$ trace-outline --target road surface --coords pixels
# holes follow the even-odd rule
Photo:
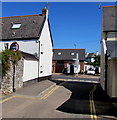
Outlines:
[[[99,119],[100,120],[107,120],[116,119],[116,110],[114,106],[112,104],[110,99],[101,88],[99,82],[98,84],[98,79],[97,79],[97,83],[92,82],[87,82],[89,80],[85,79],[86,82],[83,81],[76,81],[76,77],[75,79],[70,77],[66,79],[63,77],[59,77],[55,78],[55,75],[52,81],[57,85],[51,89],[45,94],[43,96],[25,95],[16,94],[1,101],[2,105],[2,117],[5,118],[72,118],[76,119],[79,118],[95,120]],[[95,81],[96,81],[96,79],[91,79],[90,80]],[[61,80],[61,79],[65,79],[66,80]]]

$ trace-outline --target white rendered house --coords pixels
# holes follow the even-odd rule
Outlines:
[[[103,27],[102,32],[101,49],[101,79],[100,81],[103,88],[111,98],[117,98],[117,18],[116,20],[117,14],[117,6],[105,6],[103,9]]]
[[[35,79],[41,80],[39,79],[44,78],[50,78],[52,74],[52,57],[53,53],[52,51],[53,43],[50,28],[48,17],[48,11],[45,7],[42,11],[42,14],[34,15],[17,16],[5,17],[1,18],[2,20],[2,39],[0,42],[0,51],[2,51],[6,49],[10,49],[11,44],[15,42],[17,42],[19,46],[19,50],[23,53],[24,59],[23,79],[23,82],[26,82]]]

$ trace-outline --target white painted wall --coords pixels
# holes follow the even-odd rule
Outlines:
[[[84,71],[86,71],[90,68],[95,68],[91,65],[84,65]]]
[[[93,58],[86,58],[86,62],[94,62],[96,60]]]
[[[91,58],[91,62],[94,62],[96,60],[93,58]]]
[[[117,97],[117,68],[116,70],[117,66],[117,59],[112,59],[108,61],[108,73],[107,86],[107,92],[109,96],[113,97]]]
[[[38,77],[38,61],[26,60],[24,58],[24,65],[23,78],[23,82],[30,81],[28,80],[34,79]]]
[[[24,69],[23,82],[30,81],[28,80],[34,79],[38,77],[43,77],[52,75],[52,58],[53,54],[52,49],[52,42],[50,34],[48,22],[47,17],[46,20],[39,40],[28,40],[30,41],[21,40],[3,41],[0,42],[0,51],[5,50],[4,45],[4,43],[9,43],[9,47],[10,49],[10,45],[14,42],[17,42],[19,45],[19,50],[20,50],[27,53],[32,54],[33,54],[37,53],[40,57],[39,60],[40,61],[24,60]],[[40,51],[39,55],[38,52],[39,52],[39,48],[40,48]],[[43,53],[42,55],[41,53],[42,51]],[[39,43],[40,40],[40,45]],[[43,71],[42,73],[40,72]],[[39,65],[38,63],[39,62]]]
[[[108,66],[107,73],[108,71],[107,76],[107,94],[111,97],[117,97],[117,58],[115,59],[108,59]],[[106,47],[104,42],[105,34],[103,34],[103,37],[101,45],[101,78],[100,76],[101,80],[100,78],[101,82],[100,80],[102,88],[105,89],[105,53]],[[114,33],[110,34],[112,33],[108,34],[108,36],[107,40],[112,41],[116,40],[117,39],[113,37],[115,37],[115,34]]]
[[[52,48],[52,44],[51,40],[50,33],[48,25],[48,20],[46,19],[42,32],[41,37],[40,35],[40,59],[39,63],[40,61],[39,66],[39,72],[40,74],[39,77],[42,77],[52,75],[52,54],[53,56]],[[44,73],[40,73],[42,70],[43,72]],[[42,55],[41,53],[42,51],[43,53]]]
[[[104,44],[102,40],[101,47],[101,69],[100,82],[103,89],[105,89],[105,49],[106,49]]]
[[[19,45],[19,50],[20,50],[27,53],[33,54],[38,53],[39,43],[37,43],[37,40],[28,40],[30,41],[24,40],[19,40],[21,41],[17,40],[13,40],[11,41],[4,41],[0,42],[0,52],[3,50],[5,50],[4,43],[8,43],[9,45],[9,49],[10,47],[10,46],[13,42],[17,42]]]
[[[0,42],[0,52],[2,52],[3,46],[3,42]]]

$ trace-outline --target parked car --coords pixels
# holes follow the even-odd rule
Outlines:
[[[95,75],[95,69],[91,68],[89,68],[86,73],[86,74]]]

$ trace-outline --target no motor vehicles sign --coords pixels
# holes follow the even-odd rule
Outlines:
[[[19,50],[19,44],[17,42],[13,42],[10,46],[10,50],[12,50],[16,52]]]

